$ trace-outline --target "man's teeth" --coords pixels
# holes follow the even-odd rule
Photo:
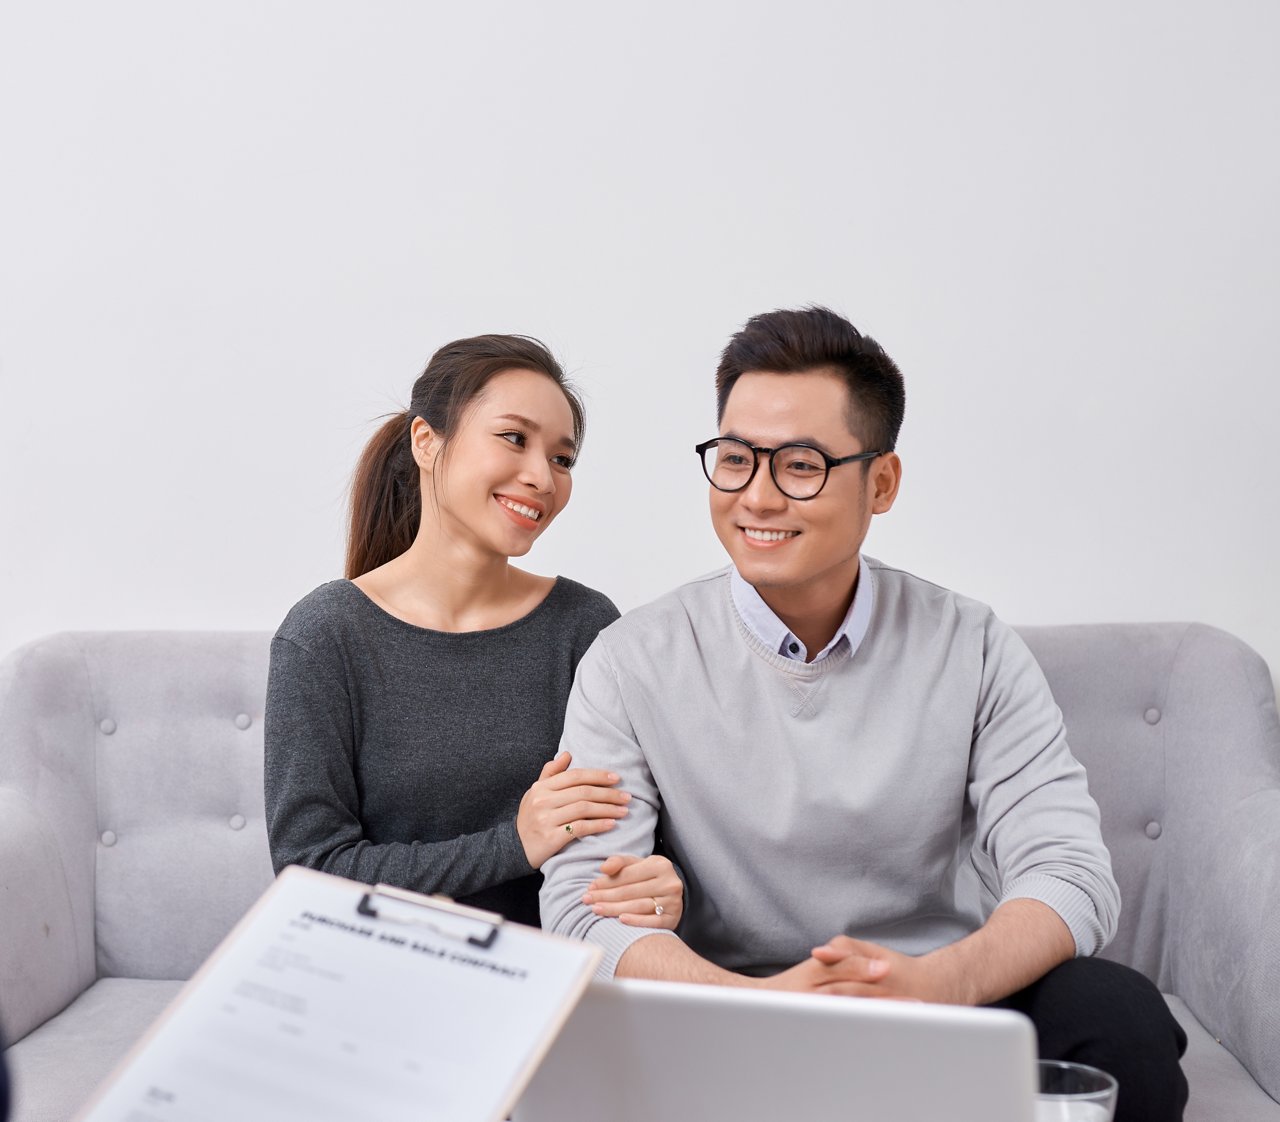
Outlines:
[[[504,498],[498,498],[500,503],[525,517],[535,521],[539,520],[542,512],[535,509]]]
[[[772,531],[744,528],[745,533],[750,539],[761,541],[777,541],[793,537],[797,535],[800,531]]]

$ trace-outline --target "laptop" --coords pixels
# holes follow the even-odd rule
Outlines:
[[[531,1081],[512,1116],[514,1122],[928,1122],[1029,1122],[1034,1116],[1036,1041],[1031,1020],[1015,1012],[840,997],[763,993],[733,988],[631,980],[592,982]]]

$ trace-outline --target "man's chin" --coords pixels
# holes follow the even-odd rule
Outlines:
[[[786,587],[798,583],[795,566],[781,561],[756,555],[730,556],[740,576],[748,583],[758,588],[779,587]]]

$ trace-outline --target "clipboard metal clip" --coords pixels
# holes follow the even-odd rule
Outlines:
[[[386,922],[424,927],[439,935],[460,941],[481,949],[487,949],[493,945],[504,919],[501,914],[461,905],[444,896],[427,896],[379,883],[361,897],[356,909],[361,916]]]

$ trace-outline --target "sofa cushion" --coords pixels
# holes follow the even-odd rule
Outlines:
[[[32,1032],[5,1052],[13,1087],[13,1110],[11,1122],[68,1122],[182,987],[182,982],[109,978],[97,981],[58,1017]]]
[[[1262,1090],[1234,1056],[1205,1030],[1180,998],[1166,995],[1166,1002],[1188,1035],[1188,1047],[1181,1064],[1189,1082],[1190,1096],[1184,1122],[1280,1122],[1280,1105]]]

